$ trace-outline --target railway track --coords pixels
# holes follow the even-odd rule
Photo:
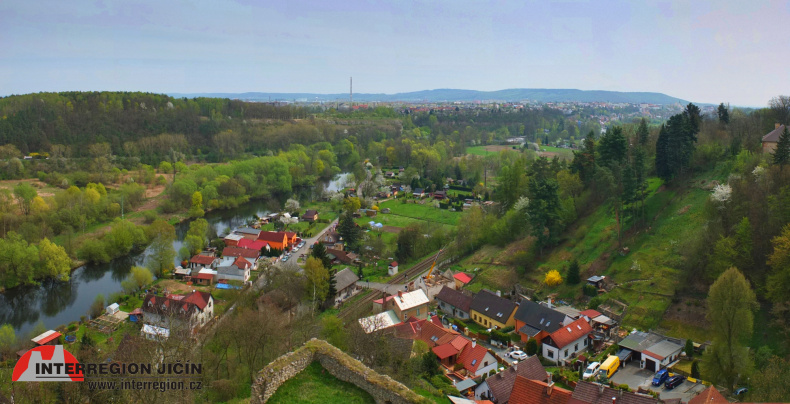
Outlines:
[[[388,285],[406,283],[411,279],[428,270],[434,261],[440,262],[445,253],[441,252],[437,255],[433,255],[416,264],[411,268],[398,274],[387,282]],[[366,305],[370,305],[375,300],[383,297],[384,292],[378,291],[372,291],[371,293],[349,305],[347,305],[339,312],[338,317],[344,319],[352,314],[361,311]]]

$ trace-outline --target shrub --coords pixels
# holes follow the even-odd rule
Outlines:
[[[694,378],[700,378],[700,374],[699,361],[695,359],[692,363],[691,370],[691,377]]]
[[[538,351],[538,346],[536,340],[533,338],[531,338],[527,341],[526,346],[526,353],[529,355],[535,355]]]
[[[153,210],[143,211],[143,215],[145,222],[145,223],[149,224],[154,222],[158,217],[158,214]]]
[[[589,284],[585,284],[582,289],[583,289],[583,294],[586,296],[594,297],[598,295],[598,292],[595,286]]]
[[[693,342],[691,339],[687,339],[685,346],[685,352],[686,354],[689,358],[693,358],[694,354],[694,349]]]
[[[561,284],[563,280],[561,276],[557,270],[551,270],[546,274],[544,279],[544,283],[549,286],[555,286]]]
[[[593,298],[592,298],[590,302],[588,307],[591,309],[596,309],[604,302],[604,298],[601,296],[597,296]]]

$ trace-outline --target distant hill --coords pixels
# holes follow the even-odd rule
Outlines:
[[[588,91],[572,89],[509,89],[494,91],[484,91],[453,89],[438,89],[404,93],[386,94],[354,93],[354,101],[365,102],[377,101],[390,102],[400,101],[409,102],[495,101],[512,102],[526,101],[543,102],[597,102],[667,104],[680,103],[686,105],[687,101],[660,93],[650,92],[623,92],[594,90]],[[238,99],[252,101],[343,101],[349,98],[348,93],[330,94],[302,93],[278,93],[248,92],[246,93],[202,93],[182,94],[174,93],[168,94],[174,97],[212,97]]]

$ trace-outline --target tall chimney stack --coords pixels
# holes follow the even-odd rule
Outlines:
[[[778,129],[781,125],[780,123],[775,123],[775,129]]]
[[[476,346],[476,338],[473,338],[472,341],[472,348],[475,348]]]
[[[551,396],[550,395],[552,394],[554,382],[552,380],[552,374],[550,373],[548,373],[547,391],[547,395]]]

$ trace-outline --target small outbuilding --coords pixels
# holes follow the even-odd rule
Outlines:
[[[393,276],[397,274],[398,272],[398,262],[396,261],[394,261],[390,263],[388,267],[388,275]]]
[[[114,303],[106,307],[106,314],[110,315],[114,315],[115,314],[119,311],[119,307],[118,303]]]

